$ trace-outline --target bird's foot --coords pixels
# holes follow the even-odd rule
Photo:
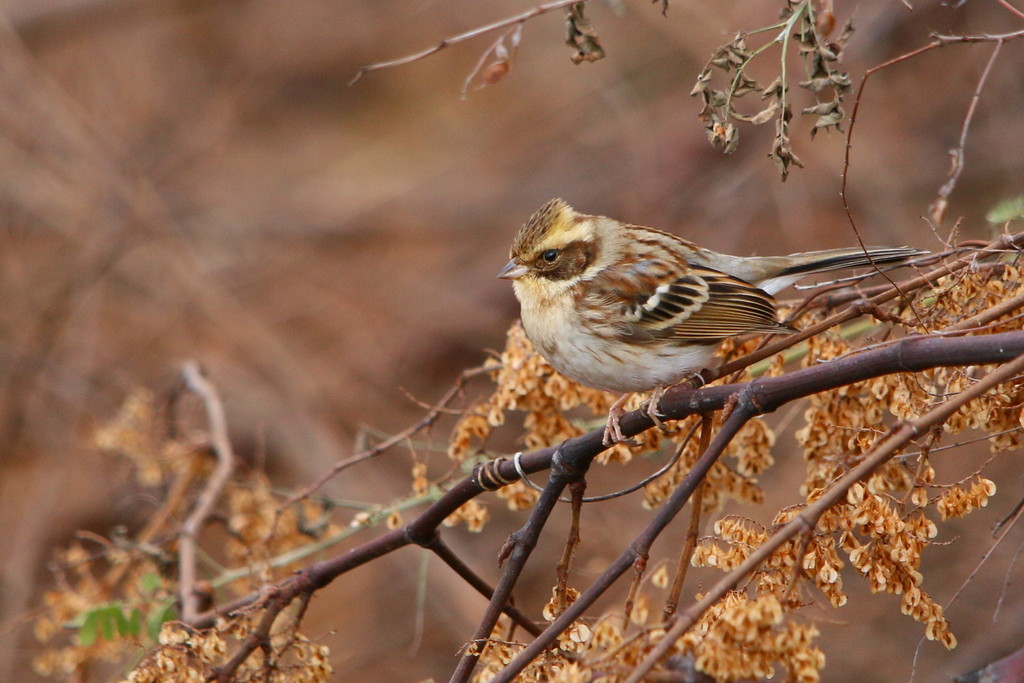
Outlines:
[[[678,429],[669,427],[661,419],[665,415],[659,412],[660,404],[662,398],[667,388],[659,386],[654,389],[650,397],[641,405],[641,409],[654,423],[657,428],[665,434],[669,435],[678,432]]]
[[[619,443],[625,443],[631,445],[639,445],[636,441],[625,437],[622,432],[620,422],[622,417],[626,412],[624,406],[626,401],[631,394],[628,393],[621,396],[612,406],[609,411],[602,441],[604,446],[609,447]]]

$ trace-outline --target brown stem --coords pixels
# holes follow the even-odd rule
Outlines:
[[[698,486],[690,503],[690,519],[683,547],[678,560],[673,582],[663,610],[663,621],[668,624],[676,610],[691,560],[699,535],[699,531],[704,484],[702,481]],[[713,415],[706,413],[702,415],[701,424],[700,452],[704,452],[709,445],[713,420]]]
[[[567,602],[567,594],[568,578],[574,554],[580,542],[580,516],[585,488],[585,481],[581,480],[572,483],[569,487],[571,495],[571,525],[562,556],[556,567],[556,614],[560,614],[565,609]]]

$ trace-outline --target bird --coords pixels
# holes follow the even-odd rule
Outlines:
[[[579,213],[562,199],[552,199],[535,212],[516,234],[510,249],[510,259],[497,276],[512,281],[526,335],[540,355],[559,373],[585,386],[621,394],[610,410],[602,441],[606,447],[625,440],[619,424],[626,400],[634,393],[652,391],[643,409],[660,428],[664,427],[657,408],[665,389],[712,366],[715,349],[726,338],[750,334],[792,334],[799,330],[778,319],[773,295],[807,275],[847,268],[904,263],[927,252],[907,247],[841,248],[779,256],[735,256],[709,250],[675,234],[606,217]]]

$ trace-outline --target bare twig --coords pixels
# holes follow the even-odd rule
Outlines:
[[[570,484],[571,502],[571,517],[570,528],[561,559],[556,566],[556,614],[561,612],[568,602],[567,597],[568,580],[574,554],[581,540],[580,531],[580,522],[584,491],[586,486],[585,481],[581,479]]]
[[[200,530],[210,515],[215,504],[233,471],[234,465],[234,456],[228,433],[224,409],[216,388],[207,378],[197,362],[189,361],[182,366],[182,373],[187,386],[200,397],[204,405],[209,426],[211,443],[217,458],[217,467],[197,500],[195,507],[182,526],[179,539],[179,588],[181,596],[182,617],[185,622],[195,621],[199,611],[199,596],[195,593],[196,579],[196,541]]]
[[[478,37],[487,33],[523,23],[533,18],[554,10],[566,7],[587,0],[558,0],[543,4],[515,16],[500,20],[442,40],[430,48],[397,59],[361,66],[348,84],[353,85],[366,73],[377,70],[405,65],[425,58],[455,44]]]
[[[1008,0],[997,0],[998,3],[1015,15],[1019,18],[1024,19],[1024,12],[1018,9],[1009,3]]]
[[[1004,315],[1015,311],[1024,306],[1024,290],[1013,297],[1005,300],[996,305],[977,314],[946,327],[940,332],[945,333],[957,331],[973,331],[996,320]]]
[[[947,180],[938,191],[936,199],[930,207],[930,217],[933,225],[938,226],[943,221],[948,203],[948,198],[955,188],[964,166],[964,151],[970,126],[985,84],[1004,43],[1001,38],[996,44],[977,84],[963,121],[961,132],[957,147],[950,150],[951,166]]]
[[[291,506],[307,498],[338,474],[348,468],[367,460],[371,459],[408,439],[412,436],[432,426],[445,412],[449,403],[462,392],[467,380],[492,370],[492,368],[482,366],[462,372],[456,381],[424,417],[411,426],[371,447],[338,462],[329,470],[316,480],[281,503],[275,512],[275,520],[269,533],[273,534],[281,515]]]
[[[219,683],[230,683],[234,678],[235,672],[257,648],[269,650],[271,631],[276,620],[282,611],[296,596],[283,598],[278,590],[272,589],[268,592],[264,606],[265,610],[258,625],[246,636],[239,648],[228,662],[223,666],[214,671],[211,678]],[[302,593],[304,600],[308,601],[309,592]]]
[[[995,42],[999,44],[1024,37],[1024,30],[1001,34],[990,34],[953,36],[933,34],[931,42],[927,44],[884,62],[867,70],[858,88],[851,114],[844,157],[840,194],[845,214],[857,238],[863,245],[849,201],[848,184],[853,134],[863,93],[869,79],[878,72],[936,49],[952,44]]]
[[[710,371],[704,371],[706,381],[725,376],[737,370],[769,357],[819,333],[860,316],[864,312],[920,288],[926,287],[942,277],[971,266],[980,258],[989,253],[997,253],[1010,248],[1020,248],[1024,243],[1024,233],[1011,236],[1001,236],[977,251],[972,251],[951,262],[941,264],[934,269],[919,276],[900,283],[900,289],[890,287],[861,304],[855,303],[820,322],[805,329],[772,342],[753,352]]]

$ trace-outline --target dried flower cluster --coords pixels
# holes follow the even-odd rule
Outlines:
[[[164,625],[159,635],[159,646],[147,653],[144,658],[130,673],[123,683],[201,683],[208,680],[211,673],[227,660],[228,646],[226,639],[237,641],[244,639],[253,629],[249,619],[240,618],[230,621],[220,621],[215,629],[197,631],[177,622],[170,622]],[[294,626],[272,634],[268,650],[258,650],[235,671],[232,680],[242,683],[253,681],[264,683],[322,683],[330,680],[333,670],[328,661],[329,651],[326,646],[316,644],[296,631]]]
[[[698,77],[691,95],[702,97],[703,107],[698,116],[705,122],[708,141],[728,154],[736,150],[739,142],[739,132],[733,121],[760,125],[776,119],[776,133],[770,155],[785,181],[791,165],[803,167],[791,146],[789,128],[793,113],[788,101],[789,87],[784,64],[780,66],[780,76],[767,86],[762,86],[749,74],[748,67],[757,56],[776,43],[782,43],[783,51],[779,61],[786,62],[788,41],[794,40],[805,64],[807,79],[798,85],[814,94],[816,104],[802,110],[803,114],[817,117],[811,131],[812,137],[820,129],[840,129],[844,114],[841,104],[852,85],[848,74],[836,68],[840,55],[853,31],[852,24],[848,22],[834,39],[835,18],[829,8],[819,8],[811,0],[787,0],[779,23],[754,31],[740,33],[716,51]],[[735,107],[736,101],[751,93],[757,93],[767,105],[755,114],[742,114]],[[748,35],[769,31],[776,36],[757,48],[751,49],[747,44]],[[713,88],[712,79],[715,69],[728,79],[724,88]]]
[[[213,459],[203,438],[168,439],[151,392],[137,391],[127,397],[117,415],[93,434],[97,449],[128,462],[139,484],[157,490],[163,503],[149,524],[132,537],[84,535],[56,554],[53,562],[58,586],[44,595],[45,609],[35,622],[35,637],[46,646],[33,663],[38,674],[83,679],[101,661],[124,663],[150,650],[129,676],[128,681],[202,681],[216,667],[226,663],[249,627],[243,618],[200,633],[174,621],[177,615],[177,528],[212,469]],[[226,532],[216,541],[214,528],[206,552],[236,578],[224,587],[238,596],[287,574],[294,565],[273,560],[281,554],[338,531],[318,502],[304,501],[277,514],[278,503],[264,474],[255,471],[232,481],[224,493],[222,519]],[[326,646],[312,644],[296,631],[298,624],[275,631],[273,647],[246,661],[235,680],[326,681],[330,674]],[[213,585],[201,580],[194,589],[213,598]]]
[[[791,619],[775,595],[767,593],[751,599],[744,591],[731,593],[701,617],[694,627],[675,643],[664,667],[669,670],[679,670],[684,663],[721,681],[769,678],[780,668],[787,672],[789,680],[811,683],[820,680],[820,671],[824,665],[824,655],[814,642],[819,632],[813,625],[798,623]],[[665,634],[659,612],[648,607],[653,594],[641,593],[627,621],[621,615],[607,614],[589,625],[579,620],[561,636],[558,649],[533,662],[517,679],[524,682],[555,681],[566,683],[585,683],[598,677],[610,683],[623,680]],[[522,646],[504,639],[507,627],[498,628],[481,655],[481,665],[474,680],[483,683],[500,671],[520,652]]]

